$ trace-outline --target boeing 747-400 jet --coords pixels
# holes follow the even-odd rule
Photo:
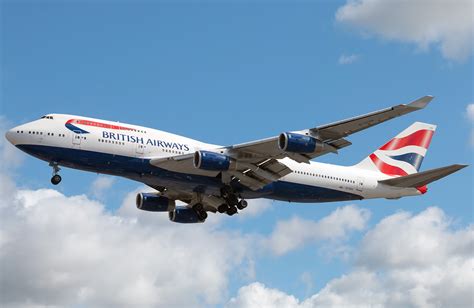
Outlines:
[[[49,163],[53,170],[52,185],[61,183],[60,166],[99,173],[125,177],[145,184],[155,189],[155,193],[139,193],[136,198],[137,209],[154,212],[168,212],[171,221],[182,223],[197,223],[205,221],[209,212],[233,215],[248,206],[245,199],[262,198],[294,202],[314,203],[379,198],[396,199],[407,196],[414,196],[426,193],[428,184],[459,170],[467,165],[455,165],[419,172],[420,167],[436,129],[435,125],[418,122],[414,123],[360,162],[352,166],[340,166],[310,161],[315,158],[330,153],[335,153],[352,144],[345,138],[352,134],[394,118],[425,108],[433,97],[425,96],[415,101],[337,122],[297,131],[283,132],[279,136],[228,146],[213,145],[151,128],[67,114],[47,114],[36,120],[16,127],[6,132],[6,138],[20,150]],[[176,206],[176,199],[185,202],[185,206]]]

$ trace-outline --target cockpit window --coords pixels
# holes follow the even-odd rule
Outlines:
[[[45,115],[40,118],[42,119],[53,119],[53,117],[51,116]]]

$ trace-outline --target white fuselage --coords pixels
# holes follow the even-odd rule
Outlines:
[[[215,191],[220,184],[215,178],[197,174],[181,174],[151,166],[149,162],[151,158],[169,157],[182,154],[191,154],[200,149],[210,150],[220,148],[220,146],[204,143],[188,138],[154,129],[133,125],[72,115],[58,114],[50,114],[38,120],[18,126],[7,132],[7,139],[13,144],[24,151],[43,160],[64,166],[84,170],[121,176],[142,182],[153,187],[163,187],[176,186],[183,190],[194,191],[197,185],[209,187],[209,192]],[[384,185],[377,182],[390,177],[381,173],[362,169],[352,166],[348,167],[315,162],[299,163],[288,158],[279,160],[294,171],[280,179],[270,187],[257,192],[245,191],[241,193],[251,198],[262,197],[281,200],[300,202],[320,202],[376,198],[395,198],[421,194],[416,188],[398,188]]]

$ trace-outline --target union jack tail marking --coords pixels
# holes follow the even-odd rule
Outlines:
[[[376,171],[388,176],[403,176],[415,173],[419,171],[421,165],[431,141],[436,128],[436,126],[431,124],[416,122],[410,126],[359,163],[355,167]]]

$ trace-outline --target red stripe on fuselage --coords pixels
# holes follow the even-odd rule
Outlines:
[[[400,168],[386,163],[379,159],[376,155],[372,153],[369,157],[378,169],[383,173],[388,175],[397,176],[403,176],[408,175],[404,170]]]
[[[136,131],[136,129],[126,127],[115,125],[107,124],[93,121],[87,120],[71,119],[67,121],[66,124],[70,124],[71,123],[89,126],[93,126],[95,127],[111,129],[120,130]]]
[[[396,150],[402,148],[406,146],[418,146],[422,147],[426,149],[428,148],[432,138],[434,131],[428,130],[419,130],[409,135],[401,138],[395,138],[390,141],[381,147],[380,150]]]

